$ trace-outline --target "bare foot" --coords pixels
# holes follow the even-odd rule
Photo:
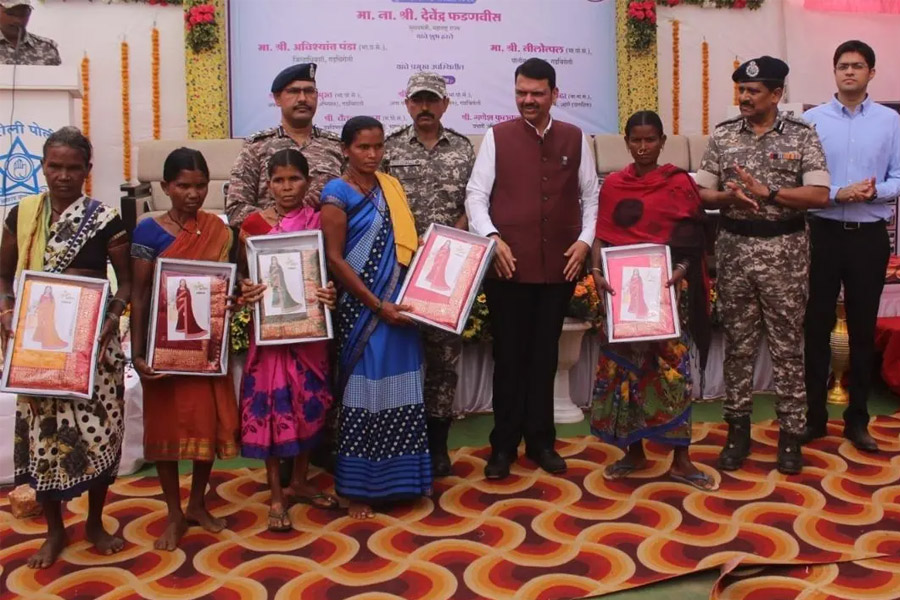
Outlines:
[[[85,538],[94,545],[98,552],[105,555],[110,555],[121,551],[124,546],[124,542],[122,538],[110,534],[105,531],[101,523],[95,525],[87,524],[85,530]]]
[[[67,538],[64,531],[57,533],[52,533],[48,532],[47,538],[38,551],[28,559],[27,564],[30,568],[37,569],[42,569],[51,566],[56,560],[67,543]]]
[[[182,515],[180,518],[174,519],[170,518],[167,526],[164,532],[154,543],[154,548],[158,550],[173,551],[177,548],[179,542],[186,532],[188,527],[188,523]]]
[[[189,523],[196,523],[205,530],[212,533],[217,533],[225,529],[227,522],[223,519],[216,518],[204,507],[194,507],[188,506],[185,512],[185,517]]]
[[[362,520],[373,518],[375,514],[372,508],[367,504],[356,502],[350,502],[348,510],[350,517],[355,519]]]

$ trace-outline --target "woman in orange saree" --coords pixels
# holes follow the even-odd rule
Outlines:
[[[198,524],[209,532],[220,532],[226,525],[225,520],[212,516],[205,504],[206,489],[214,459],[237,457],[239,425],[236,400],[231,376],[207,377],[188,375],[158,375],[148,365],[145,357],[151,292],[156,258],[171,258],[228,262],[233,241],[232,231],[215,215],[200,210],[207,193],[210,172],[201,152],[181,147],[168,156],[165,163],[163,189],[172,201],[172,208],[157,219],[145,219],[135,228],[132,252],[132,268],[135,278],[132,319],[133,363],[142,380],[144,399],[144,453],[147,460],[155,462],[168,509],[168,524],[154,546],[161,550],[174,550],[190,524]],[[178,460],[193,460],[193,475],[187,510],[182,510],[179,492]]]
[[[39,300],[35,315],[36,319],[36,324],[33,336],[34,341],[40,344],[45,349],[56,349],[63,348],[67,345],[66,341],[61,339],[56,330],[56,318],[55,301],[51,286],[46,286],[45,290]]]

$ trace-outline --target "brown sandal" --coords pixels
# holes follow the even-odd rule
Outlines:
[[[287,509],[283,509],[279,512],[270,508],[268,515],[268,530],[274,532],[284,532],[291,531],[293,528]]]

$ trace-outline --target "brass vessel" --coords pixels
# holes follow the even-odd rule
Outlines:
[[[827,396],[827,402],[831,404],[844,405],[849,404],[849,394],[847,390],[842,384],[842,379],[849,367],[850,352],[849,347],[849,340],[844,303],[840,301],[837,306],[837,317],[835,325],[830,335],[831,365],[833,376],[833,380]]]

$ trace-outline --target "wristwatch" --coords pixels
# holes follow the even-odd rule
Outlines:
[[[769,186],[769,193],[767,199],[769,203],[775,203],[776,197],[780,190],[780,188],[773,186]]]

